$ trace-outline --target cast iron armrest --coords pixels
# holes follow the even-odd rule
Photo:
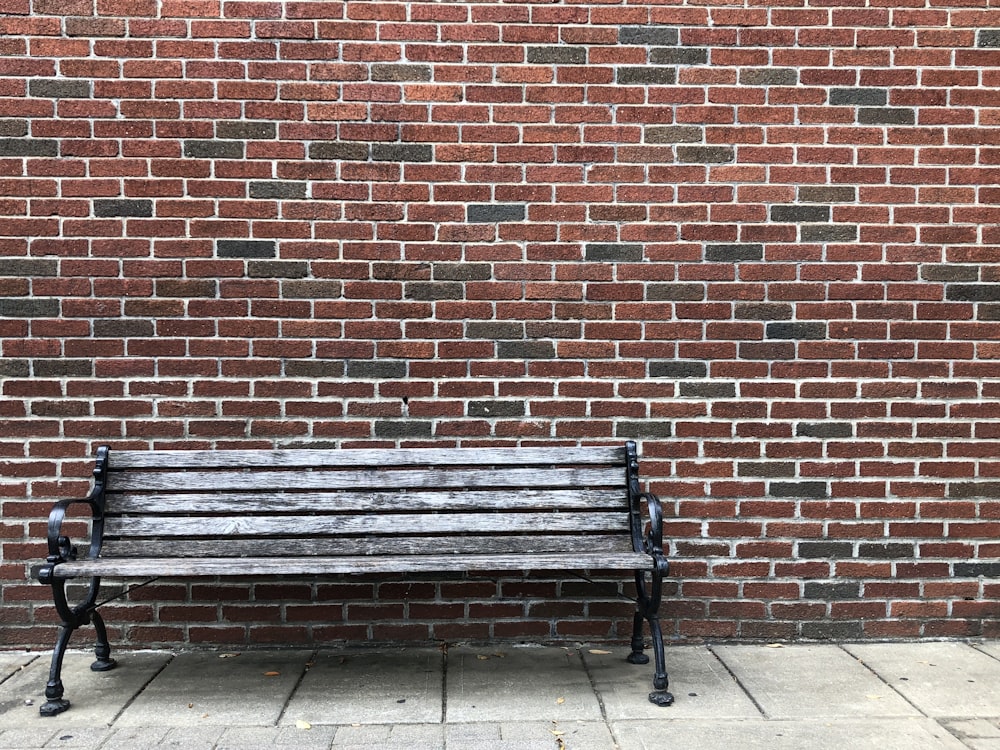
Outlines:
[[[83,503],[90,506],[92,522],[89,557],[96,558],[99,554],[103,540],[104,494],[107,466],[108,447],[103,446],[98,449],[97,462],[94,470],[95,484],[90,494],[86,498],[64,499],[55,503],[49,514],[47,539],[48,555],[45,562],[38,570],[37,577],[42,584],[50,584],[54,582],[53,573],[55,566],[66,561],[76,559],[77,550],[68,536],[62,534],[62,528],[68,509],[75,504]]]
[[[646,552],[652,556],[659,572],[666,576],[669,569],[669,563],[663,553],[663,515],[661,502],[654,493],[645,492],[640,494],[640,499],[645,501],[648,512],[650,528],[643,541]]]

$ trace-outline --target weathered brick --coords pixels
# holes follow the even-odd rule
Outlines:
[[[685,47],[683,48],[659,48],[651,50],[649,56],[649,63],[656,65],[672,65],[676,66],[693,65],[704,65],[708,63],[708,49]]]
[[[430,162],[433,158],[433,146],[423,144],[383,144],[377,143],[372,145],[372,160],[377,161],[410,162]]]
[[[580,46],[528,46],[527,51],[527,62],[533,64],[549,64],[584,65],[587,61],[587,48]]]
[[[58,261],[50,258],[0,258],[0,276],[21,277],[51,277],[58,275]]]
[[[770,211],[770,217],[772,221],[781,222],[830,222],[832,212],[830,206],[810,205],[788,205],[784,206],[771,206]]]
[[[649,376],[656,378],[705,378],[708,374],[708,366],[703,362],[681,361],[650,361],[649,366]]]
[[[704,143],[704,130],[701,126],[687,125],[653,125],[645,127],[645,139],[647,143]]]
[[[472,204],[467,207],[467,220],[471,223],[491,223],[524,221],[526,217],[526,207],[522,204]]]
[[[802,225],[800,229],[802,242],[848,242],[857,241],[859,234],[859,229],[856,225],[836,224],[825,224],[821,225]]]
[[[309,145],[309,158],[316,160],[368,161],[370,148],[368,144],[348,142],[314,142]]]
[[[244,144],[240,142],[219,141],[211,140],[188,140],[183,143],[184,156],[188,158],[227,159],[244,159]]]
[[[797,190],[798,201],[816,203],[854,203],[857,199],[857,188],[850,186],[800,186]]]
[[[498,341],[497,346],[497,356],[502,359],[551,359],[555,357],[555,348],[553,342],[541,341]]]
[[[94,199],[94,215],[98,217],[149,217],[153,216],[154,201],[148,199]]]
[[[830,90],[829,103],[835,106],[885,107],[888,101],[888,89],[880,88],[835,88]]]
[[[59,142],[54,139],[24,138],[0,138],[0,157],[48,157],[57,156],[59,151]]]
[[[219,239],[216,243],[218,257],[223,258],[274,258],[277,254],[276,242],[272,240],[223,240]]]
[[[277,136],[277,126],[275,122],[259,121],[218,121],[216,125],[216,137],[221,139],[238,140],[274,140]],[[311,144],[314,146],[322,144]]]
[[[801,481],[797,482],[769,482],[769,494],[774,497],[789,498],[806,498],[821,499],[829,496],[827,483],[820,481]]]
[[[471,417],[480,417],[493,418],[523,416],[526,412],[526,404],[522,401],[509,401],[492,400],[488,401],[470,401],[468,405],[468,415]]]
[[[616,82],[620,85],[672,85],[676,83],[677,77],[677,72],[675,68],[667,67],[646,67],[624,66],[617,69]]]
[[[307,184],[303,182],[281,181],[254,181],[249,183],[249,197],[259,199],[305,199],[307,194]]]
[[[49,98],[62,98],[83,99],[92,97],[92,84],[88,81],[49,79],[32,79],[29,84],[29,94],[34,97]]]
[[[618,40],[620,44],[635,45],[647,45],[670,46],[679,44],[679,31],[676,27],[652,26],[623,26],[618,29]]]
[[[21,318],[58,317],[60,313],[60,302],[56,299],[6,298],[0,298],[0,318]]]
[[[714,262],[734,262],[759,261],[763,259],[764,249],[762,244],[751,243],[743,244],[714,244],[705,246],[705,259]]]
[[[976,284],[960,284],[953,283],[945,285],[945,298],[950,301],[985,302],[1000,302],[1000,283]]]
[[[638,262],[643,259],[644,249],[643,245],[635,243],[588,243],[585,247],[585,257],[586,261],[607,262]]]
[[[827,335],[827,324],[823,322],[771,322],[766,325],[766,337],[773,339],[783,339],[812,340],[825,339]]]
[[[739,84],[746,86],[796,86],[799,82],[799,71],[795,68],[763,68],[759,69],[740,69]]]
[[[808,437],[826,439],[849,438],[854,436],[854,428],[852,424],[848,422],[824,422],[810,423],[804,422],[797,425],[795,434],[800,437]]]
[[[429,65],[417,64],[378,63],[371,65],[371,81],[430,81],[432,76],[432,70]]]
[[[1000,48],[1000,29],[980,29],[977,34],[977,46],[981,48]]]
[[[911,125],[916,123],[916,111],[910,108],[874,107],[863,107],[858,110],[858,123],[863,124],[878,125],[882,124],[889,125]]]
[[[735,149],[729,146],[698,146],[678,145],[677,150],[677,158],[679,162],[689,164],[723,164],[733,162],[735,158]]]

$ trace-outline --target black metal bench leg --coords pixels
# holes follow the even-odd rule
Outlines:
[[[648,617],[652,638],[652,646],[654,654],[654,665],[655,669],[653,683],[654,691],[649,694],[649,701],[660,706],[671,706],[674,701],[674,696],[667,690],[669,682],[665,666],[665,655],[661,629],[658,616],[654,614]]]
[[[67,624],[62,627],[53,651],[48,680],[45,691],[46,702],[39,709],[40,714],[47,717],[57,715],[67,710],[70,706],[70,702],[63,698],[64,690],[61,675],[63,660],[69,640],[76,626]]]
[[[631,643],[632,652],[627,658],[628,662],[634,664],[645,664],[649,663],[649,657],[644,652],[644,641],[643,636],[644,616],[642,611],[636,611],[634,615],[633,628],[633,633]]]
[[[102,617],[95,609],[90,614],[91,619],[95,627],[97,643],[95,650],[96,660],[91,664],[90,668],[92,671],[99,672],[109,671],[117,666],[117,661],[110,656],[111,652],[110,644],[105,624]]]

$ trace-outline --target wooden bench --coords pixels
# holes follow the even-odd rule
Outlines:
[[[662,512],[658,498],[640,490],[636,445],[631,441],[620,447],[189,451],[111,451],[106,445],[97,451],[94,487],[88,498],[56,502],[48,522],[48,558],[36,573],[40,582],[51,585],[62,626],[53,652],[42,715],[57,715],[68,708],[61,679],[62,660],[72,632],[91,623],[96,629],[96,672],[116,666],[97,599],[101,578],[394,574],[466,571],[633,570],[638,593],[629,661],[644,665],[643,620],[650,626],[656,668],[650,700],[662,706],[671,703],[658,615],[662,579],[669,567],[662,550]],[[68,510],[78,502],[90,507],[90,548],[81,556],[62,530]],[[72,606],[65,591],[68,579],[89,579],[89,592]]]

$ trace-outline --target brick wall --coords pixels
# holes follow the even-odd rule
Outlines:
[[[674,578],[665,612],[671,638],[861,638],[1000,635],[1000,7],[996,0],[666,0],[662,2],[326,2],[214,0],[0,0],[0,409],[2,638],[5,645],[50,644],[55,620],[46,589],[30,581],[51,500],[86,492],[93,448],[413,445],[641,442],[643,475],[666,502]],[[631,617],[616,581],[454,579],[159,583],[138,592],[108,615],[117,643],[322,642],[371,638],[619,638]]]

